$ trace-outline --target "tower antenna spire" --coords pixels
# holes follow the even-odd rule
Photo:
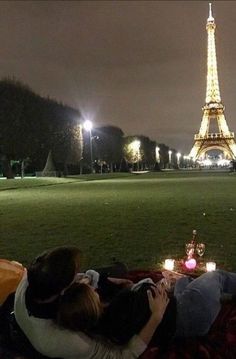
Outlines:
[[[214,21],[214,19],[212,15],[212,3],[209,3],[209,14],[208,21]]]

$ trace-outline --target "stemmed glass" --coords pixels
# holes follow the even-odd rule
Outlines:
[[[205,244],[201,243],[198,243],[196,246],[196,250],[197,254],[201,257],[204,255],[205,251]]]
[[[195,247],[193,243],[186,243],[185,248],[186,253],[188,257],[192,257],[194,253],[194,247]]]

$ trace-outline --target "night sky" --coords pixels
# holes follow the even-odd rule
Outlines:
[[[126,135],[143,134],[160,143],[165,143],[187,155],[193,143],[193,135],[199,131],[202,114],[201,108],[204,104],[206,83],[207,35],[205,28],[208,12],[208,1],[84,1],[80,2],[60,1],[0,1],[0,77],[14,77],[30,86],[36,93],[56,99],[80,110],[85,117],[89,116],[96,126],[108,124],[120,127]],[[230,131],[236,131],[236,1],[214,1],[213,6],[213,15],[217,24],[216,39],[219,80],[222,100],[226,108],[226,118]]]

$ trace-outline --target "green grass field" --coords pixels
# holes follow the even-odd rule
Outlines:
[[[17,260],[27,264],[36,255],[46,249],[57,245],[76,244],[83,250],[86,260],[84,266],[93,267],[111,264],[113,258],[126,262],[130,268],[149,268],[159,264],[167,257],[181,258],[185,255],[184,244],[191,239],[192,230],[197,228],[199,240],[206,244],[205,259],[216,261],[219,266],[229,270],[236,270],[236,175],[228,172],[174,172],[151,173],[139,175],[129,174],[117,174],[82,176],[67,178],[60,178],[0,180],[0,257]]]

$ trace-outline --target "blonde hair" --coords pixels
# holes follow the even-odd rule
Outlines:
[[[57,324],[67,329],[74,331],[82,331],[87,332],[93,329],[97,323],[101,315],[102,311],[102,305],[98,295],[93,288],[86,284],[82,283],[75,283],[70,286],[61,297],[59,304],[57,318]]]

